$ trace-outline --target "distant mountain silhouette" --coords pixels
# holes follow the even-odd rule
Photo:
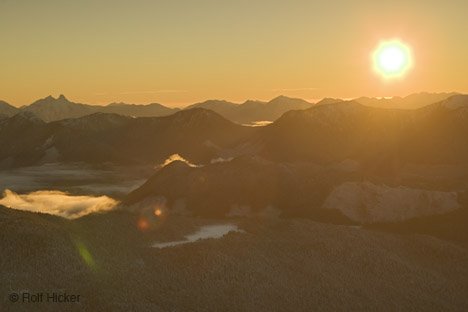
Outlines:
[[[428,93],[425,92],[421,93],[417,93],[404,97],[380,98],[375,98],[361,97],[354,100],[361,104],[368,106],[381,108],[404,109],[417,109],[432,104],[442,101],[452,96],[457,95],[457,93]]]
[[[127,116],[142,117],[153,117],[166,116],[174,113],[180,110],[177,108],[170,108],[157,103],[145,104],[135,104],[117,103],[113,103],[106,106],[98,108],[99,111],[105,113],[113,113]]]
[[[4,101],[0,101],[0,115],[7,116],[12,116],[19,112],[19,109],[11,105]]]
[[[51,96],[41,99],[35,102],[28,106],[23,107],[22,110],[33,113],[37,116],[43,120],[47,122],[69,118],[75,118],[84,116],[96,112],[96,108],[94,106],[83,104],[70,102],[64,95],[60,95],[57,99]]]
[[[340,102],[342,102],[345,100],[333,98],[325,98],[316,103],[316,105],[323,105],[332,104]]]
[[[106,106],[82,104],[69,101],[64,95],[61,95],[57,98],[50,96],[35,102],[20,109],[24,111],[28,111],[33,113],[43,120],[47,122],[55,121],[65,119],[82,117],[91,114],[98,112],[107,113],[113,113],[126,116],[145,117],[152,117],[165,116],[177,112],[179,109],[168,108],[160,104],[155,103],[146,105],[142,105],[119,103],[113,103]]]
[[[239,104],[232,103],[224,100],[209,100],[202,102],[187,106],[185,109],[199,108],[203,108],[208,109],[215,111],[219,114],[225,114],[232,113],[236,108]]]
[[[290,110],[301,109],[305,109],[311,107],[313,104],[301,99],[288,98],[284,96],[280,96],[268,102],[254,101],[247,101],[241,104],[236,104],[225,101],[215,100],[206,101],[188,106],[187,109],[196,107],[200,107],[212,110],[220,114],[231,121],[242,124],[250,124],[257,121],[273,121],[280,117],[284,113]]]
[[[77,103],[68,100],[63,94],[56,98],[50,96],[18,109],[0,100],[0,115],[12,116],[20,111],[28,111],[33,113],[43,120],[47,122],[80,117],[99,112],[106,113],[111,113],[134,117],[157,117],[170,115],[180,110],[179,108],[170,108],[157,103],[145,104],[112,103],[106,106]],[[274,121],[290,110],[301,110],[310,108],[313,104],[301,99],[280,96],[267,102],[249,100],[241,104],[237,104],[221,100],[211,100],[187,106],[185,110],[198,107],[212,110],[235,123],[252,125],[260,121]],[[363,97],[354,100],[366,106],[381,108],[390,108],[413,109],[420,108],[446,99],[456,93],[418,93],[403,98],[397,97],[389,99],[368,98]],[[344,100],[329,98],[325,98],[315,105],[333,104]]]
[[[57,99],[47,98],[19,114],[0,121],[1,145],[12,145],[2,150],[0,162],[22,164],[28,161],[37,161],[38,155],[55,155],[58,160],[68,160],[94,162],[132,162],[157,163],[165,160],[169,155],[180,154],[193,162],[207,162],[216,157],[231,157],[246,154],[255,154],[273,161],[308,161],[321,164],[337,163],[350,159],[360,162],[370,171],[390,174],[403,164],[408,163],[447,164],[466,163],[468,159],[468,145],[464,143],[468,132],[467,95],[455,95],[443,101],[414,110],[386,109],[366,106],[354,101],[344,101],[328,100],[304,110],[292,110],[287,112],[271,125],[254,129],[235,124],[211,110],[200,108],[186,109],[165,117],[146,117],[134,118],[117,114],[95,113],[78,118],[71,118],[44,124],[32,111],[38,107],[73,107],[68,112],[78,113],[82,107],[78,104],[70,104],[63,96]],[[243,107],[269,106],[282,105],[284,99],[279,98],[267,104],[248,102]],[[29,130],[31,135],[20,135]],[[17,155],[30,155],[22,158]]]

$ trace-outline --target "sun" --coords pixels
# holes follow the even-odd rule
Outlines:
[[[374,68],[374,70],[385,78],[396,78],[404,76],[412,66],[412,55],[410,47],[406,44],[398,39],[393,39],[395,40],[382,41],[374,51],[372,57]]]

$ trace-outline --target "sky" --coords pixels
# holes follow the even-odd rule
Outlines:
[[[247,99],[268,100],[280,95],[314,100],[326,97],[352,98],[362,96],[402,96],[417,92],[468,92],[468,1],[456,0],[437,1],[433,0],[392,1],[358,0],[327,1],[297,0],[238,0],[234,1],[212,0],[73,0],[0,0],[0,99],[16,106],[27,105],[39,98],[64,94],[72,101],[93,104],[105,104],[113,102],[142,103],[158,102],[171,106],[179,106],[211,99],[223,99],[241,103]],[[389,81],[377,75],[373,69],[371,56],[381,40],[397,38],[411,47],[414,66],[403,78]]]

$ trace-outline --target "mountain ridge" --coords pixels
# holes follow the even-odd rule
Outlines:
[[[10,117],[19,112],[21,110],[4,101],[0,100],[0,115],[4,115]]]
[[[235,145],[255,129],[233,123],[215,112],[201,108],[194,109],[181,111],[171,115],[158,117],[142,117],[134,118],[117,114],[99,112],[77,118],[65,119],[47,123],[38,118],[32,113],[26,111],[9,118],[0,120],[0,144],[6,144],[0,153],[0,166],[7,167],[25,166],[40,163],[50,149],[54,149],[54,155],[58,156],[50,161],[81,161],[90,163],[111,162],[123,164],[136,163],[150,164],[155,165],[162,162],[172,154],[180,154],[196,162],[208,162],[212,159],[218,157],[219,150]],[[22,155],[30,157],[19,157],[18,152]]]
[[[282,95],[276,97],[267,102],[255,100],[248,100],[239,104],[223,100],[209,100],[189,105],[183,108],[171,108],[159,103],[142,104],[112,103],[105,105],[94,105],[72,102],[62,94],[57,97],[49,96],[35,101],[31,104],[18,108],[0,100],[0,115],[9,117],[21,111],[28,111],[32,112],[42,119],[47,122],[80,117],[97,112],[112,113],[133,117],[157,117],[170,115],[181,110],[185,110],[197,107],[201,107],[215,111],[230,120],[239,124],[253,125],[258,122],[264,121],[273,122],[290,110],[300,110],[307,109],[313,106],[332,104],[338,102],[346,102],[346,100],[329,98],[324,98],[315,104],[298,98],[293,98]],[[440,101],[445,100],[459,93],[433,93],[421,92],[404,97],[382,98],[359,97],[353,100],[366,106],[383,108],[418,109]]]

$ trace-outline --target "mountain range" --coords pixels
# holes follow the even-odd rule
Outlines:
[[[209,162],[193,164],[186,161],[173,161],[157,169],[148,181],[130,193],[122,202],[122,208],[140,212],[148,207],[162,206],[175,213],[214,218],[233,217],[304,217],[321,222],[341,224],[359,224],[373,228],[413,231],[425,233],[468,243],[466,216],[468,209],[467,201],[468,147],[465,142],[468,135],[468,95],[456,95],[442,101],[416,110],[405,110],[368,107],[354,101],[331,101],[327,104],[313,106],[306,110],[290,111],[270,125],[253,129],[229,150],[231,157],[226,154]]]
[[[134,117],[157,117],[166,116],[181,110],[178,108],[170,108],[157,103],[142,105],[137,104],[113,103],[105,106],[84,104],[69,101],[63,94],[56,98],[50,96],[36,101],[29,105],[18,108],[12,106],[5,102],[0,102],[0,115],[12,116],[17,113],[24,111],[33,113],[44,121],[49,122],[65,119],[82,117],[94,113],[110,113]],[[190,105],[183,110],[188,110],[194,108],[204,108],[212,110],[220,114],[231,121],[242,124],[245,123],[252,123],[258,121],[272,121],[278,118],[285,112],[292,109],[304,109],[310,107],[312,104],[300,99],[294,99],[281,96],[269,102],[252,101],[248,101],[242,104],[236,104],[229,102],[216,100],[212,100],[201,103]]]
[[[13,112],[5,104],[0,119],[0,166],[3,180],[24,182],[14,171],[34,172],[34,188],[42,191],[26,194],[6,190],[0,206],[0,248],[9,257],[0,257],[1,291],[6,294],[58,289],[79,294],[84,298],[74,311],[189,311],[201,305],[207,311],[240,311],[381,310],[383,303],[390,310],[467,310],[468,244],[468,95],[452,95],[419,108],[407,109],[368,106],[356,100],[325,99],[316,104],[287,111],[269,125],[258,128],[239,124],[214,111],[216,107],[224,107],[226,115],[236,110],[227,102],[207,102],[160,117],[125,116],[122,112],[135,107],[124,104],[112,104],[113,112],[94,112],[88,105],[71,103],[64,97],[47,100]],[[87,194],[111,195],[90,175],[114,184],[116,179],[129,180],[126,174],[113,177],[91,168],[106,168],[115,170],[144,171],[136,183],[112,203],[111,210],[97,208],[100,196],[73,196]],[[183,241],[207,226],[236,228],[223,236],[210,236],[191,242]],[[68,194],[53,190],[66,184],[74,185],[81,178],[89,189],[79,187]],[[7,298],[0,305],[5,310],[30,309],[31,305],[12,302]],[[47,176],[47,171],[62,170],[59,181]],[[75,219],[66,219],[58,216],[72,216],[85,209],[88,214]],[[244,107],[266,107],[268,103],[252,103]],[[55,310],[55,306],[40,303],[44,310]],[[62,114],[75,117],[61,119]],[[149,108],[138,107],[141,113]]]
[[[3,147],[0,151],[0,167],[22,166],[46,162],[69,161],[82,161],[90,163],[112,162],[126,164],[132,163],[157,164],[162,162],[171,155],[177,153],[197,162],[208,162],[213,158],[217,157],[219,151],[235,146],[254,130],[250,127],[244,127],[229,121],[212,111],[200,108],[194,108],[163,117],[146,117],[134,118],[116,114],[96,113],[77,118],[67,119],[46,123],[31,112],[24,111],[7,119],[0,120],[0,143]]]
[[[11,105],[4,101],[0,101],[0,119],[1,119],[3,115],[3,118],[8,117],[10,117],[16,114],[20,111],[19,109]]]
[[[0,118],[10,117],[22,111],[31,112],[46,122],[50,122],[65,119],[81,117],[98,112],[119,114],[124,116],[139,117],[157,117],[170,115],[180,110],[179,108],[172,108],[156,103],[141,105],[137,104],[113,103],[105,106],[76,103],[68,100],[63,94],[56,98],[50,96],[36,101],[29,105],[18,108],[0,100]],[[187,106],[184,110],[195,108],[203,108],[212,110],[235,123],[252,125],[257,122],[264,121],[270,122],[274,121],[287,111],[308,109],[315,104],[300,99],[279,96],[267,102],[249,100],[241,104],[220,100],[211,100]],[[362,97],[354,100],[366,106],[384,108],[417,109],[441,101],[456,93],[418,93],[403,98],[399,97],[389,98],[368,98]],[[316,104],[320,105],[343,101],[338,99],[326,98]]]
[[[402,109],[416,109],[421,108],[430,104],[439,102],[458,94],[454,92],[448,93],[431,93],[423,92],[409,95],[405,97],[378,98],[374,98],[364,97],[356,98],[355,101],[364,105],[368,106],[381,108]]]
[[[449,98],[418,109],[406,110],[370,107],[357,102],[328,99],[307,109],[288,111],[270,125],[259,127],[243,126],[230,121],[214,111],[198,107],[186,109],[165,117],[130,117],[117,114],[98,113],[46,123],[34,113],[26,110],[0,121],[0,168],[10,168],[54,162],[82,162],[93,164],[141,165],[155,167],[155,173],[146,183],[128,195],[124,202],[129,207],[163,196],[170,206],[189,207],[192,213],[210,217],[243,214],[282,214],[288,216],[304,216],[336,222],[359,222],[363,220],[382,220],[373,215],[375,210],[385,210],[388,206],[367,202],[369,198],[382,198],[383,203],[398,197],[400,202],[412,206],[417,215],[423,217],[435,210],[448,213],[458,210],[457,199],[467,186],[463,174],[468,164],[468,95],[454,95]],[[338,210],[334,202],[355,202]],[[447,168],[453,168],[463,176],[455,176]],[[361,192],[362,198],[346,197]],[[432,173],[436,168],[442,168],[439,173]]]
[[[466,163],[468,159],[468,145],[464,142],[468,132],[468,95],[455,95],[443,101],[413,110],[388,109],[365,106],[355,101],[343,101],[325,105],[317,105],[307,110],[287,112],[271,125],[258,129],[257,133],[249,139],[249,143],[262,157],[278,161],[311,161],[319,163],[339,162],[348,159],[357,160],[369,166],[369,170],[391,170],[406,163]]]
[[[258,121],[273,121],[280,117],[284,113],[290,110],[298,110],[310,108],[313,104],[301,99],[290,98],[283,96],[279,96],[268,102],[256,101],[247,101],[241,104],[235,104],[230,102],[215,100],[194,104],[187,107],[187,109],[198,107],[213,110],[226,118],[237,123],[244,124],[249,124]]]
[[[119,103],[113,103],[106,106],[92,105],[70,102],[64,95],[60,95],[57,99],[51,96],[39,100],[27,106],[21,108],[22,111],[27,111],[33,113],[43,120],[47,122],[55,121],[65,119],[81,117],[95,113],[113,113],[125,116],[143,117],[160,116],[166,116],[178,111],[176,108],[169,108],[156,103],[146,105],[142,105]]]
[[[29,110],[24,110],[12,117],[0,120],[0,165],[9,166],[31,164],[43,161],[77,161],[96,162],[105,161],[125,163],[131,162],[158,163],[173,154],[179,154],[193,162],[208,163],[219,156],[224,158],[254,154],[273,161],[307,161],[324,164],[340,162],[351,159],[359,162],[371,172],[389,173],[407,163],[444,164],[466,163],[468,158],[468,147],[465,141],[468,134],[468,95],[455,95],[443,101],[414,110],[386,109],[365,106],[355,101],[332,101],[328,104],[315,105],[305,110],[291,110],[270,125],[262,127],[248,127],[233,123],[214,111],[201,108],[186,109],[164,117],[142,117],[136,118],[115,114],[99,113],[47,123]]]

